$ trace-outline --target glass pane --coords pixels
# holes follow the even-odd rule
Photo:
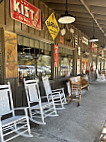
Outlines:
[[[23,78],[30,79],[34,79],[35,77],[35,65],[34,54],[30,52],[33,50],[30,48],[21,48],[23,49],[19,49],[18,56],[18,73],[19,83],[20,85],[23,81]]]
[[[72,62],[73,60],[71,58],[69,62],[68,58],[62,57],[60,57],[61,62],[60,60],[61,64],[60,69],[60,76],[68,76],[72,75],[73,66]]]
[[[46,55],[40,55],[40,56],[37,62],[37,76],[42,76],[42,74],[47,75],[48,75],[49,78],[51,75],[51,57]]]

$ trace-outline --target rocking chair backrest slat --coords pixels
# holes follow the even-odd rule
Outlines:
[[[43,77],[42,76],[43,85],[44,83],[44,88],[46,92],[47,95],[51,95],[52,93],[50,84],[47,76]]]
[[[3,115],[13,112],[13,103],[11,91],[10,84],[9,82],[8,85],[0,85],[0,115]]]
[[[39,92],[40,94],[39,89],[39,88],[36,80],[26,80],[28,81],[24,81],[25,85],[26,93],[28,96],[28,100],[31,102],[39,102],[39,101],[40,97],[39,99],[40,95]]]

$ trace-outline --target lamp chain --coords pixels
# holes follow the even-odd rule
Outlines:
[[[93,19],[93,35],[95,36],[95,25],[94,24],[95,24]]]
[[[68,11],[68,0],[66,0],[66,11]]]

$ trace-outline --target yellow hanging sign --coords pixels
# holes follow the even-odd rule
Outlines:
[[[49,31],[49,32],[51,35],[53,39],[54,40],[58,34],[60,30],[60,29],[56,20],[54,13],[53,12],[45,22],[46,25]]]

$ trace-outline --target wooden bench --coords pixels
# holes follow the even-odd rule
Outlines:
[[[71,96],[71,101],[75,99],[75,97],[77,101],[78,99],[78,107],[81,103],[81,90],[84,89],[88,90],[89,83],[88,82],[88,78],[86,77],[77,76],[75,77],[69,78],[68,80],[70,84],[71,94],[68,93],[68,104],[70,102],[70,98]]]

